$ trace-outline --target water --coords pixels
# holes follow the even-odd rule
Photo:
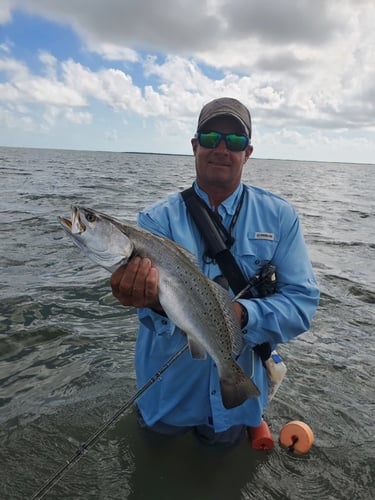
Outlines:
[[[171,440],[158,436],[150,437],[139,430],[133,410],[120,419],[46,497],[53,499],[192,499],[196,500],[247,499],[375,499],[374,354],[373,332],[375,292],[374,237],[375,197],[375,165],[294,162],[252,159],[247,165],[244,179],[288,198],[299,211],[322,294],[321,305],[310,332],[279,348],[288,366],[288,375],[266,414],[276,438],[281,427],[290,420],[303,420],[313,428],[316,437],[313,449],[306,456],[294,456],[278,446],[270,453],[253,451],[248,444],[226,451],[202,447],[190,435]],[[71,203],[84,204],[134,222],[138,209],[168,193],[189,186],[194,178],[192,157],[0,148],[0,248],[1,268],[0,311],[0,499],[27,499],[136,391],[133,364],[137,322],[133,309],[121,307],[111,296],[108,274],[80,255],[65,236],[56,219],[58,215],[68,215]]]

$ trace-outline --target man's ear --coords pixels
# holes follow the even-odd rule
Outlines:
[[[196,151],[198,147],[198,142],[197,138],[192,138],[191,141],[192,148],[194,156],[196,153]]]
[[[244,164],[247,161],[253,152],[253,147],[254,146],[250,145],[246,148],[245,153],[245,157]]]

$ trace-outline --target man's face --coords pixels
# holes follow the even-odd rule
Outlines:
[[[253,149],[250,144],[244,151],[236,152],[230,151],[227,147],[223,139],[216,148],[212,149],[205,148],[199,145],[198,139],[194,138],[192,142],[193,151],[195,156],[195,162],[198,185],[205,191],[208,192],[212,189],[219,189],[228,192],[229,196],[237,187],[241,181],[243,166],[251,154]],[[224,116],[220,116],[209,121],[201,131],[206,132],[214,131],[226,134],[230,133],[243,134],[243,130],[241,125],[235,118]]]

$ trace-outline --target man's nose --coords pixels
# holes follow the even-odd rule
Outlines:
[[[227,152],[228,150],[225,139],[223,138],[222,138],[219,143],[218,146],[214,149],[221,151]]]

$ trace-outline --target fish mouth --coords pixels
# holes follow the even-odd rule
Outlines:
[[[59,215],[58,219],[60,223],[61,223],[63,227],[71,232],[72,228],[72,224],[71,220],[68,219],[64,217],[60,217]]]
[[[82,234],[86,230],[86,226],[82,221],[80,215],[79,207],[71,206],[71,220],[65,217],[58,217],[59,221],[65,230],[71,234]]]

